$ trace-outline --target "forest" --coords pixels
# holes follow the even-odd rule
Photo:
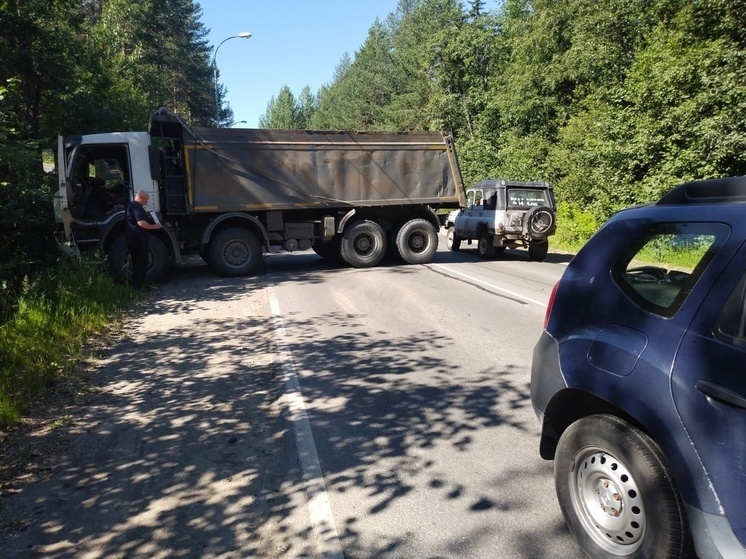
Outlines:
[[[341,58],[329,82],[318,91],[281,89],[269,100],[261,127],[370,130],[452,130],[455,136],[465,184],[496,177],[520,180],[549,180],[561,208],[559,227],[565,239],[582,243],[609,215],[626,206],[651,201],[680,181],[744,174],[746,134],[746,0],[505,0],[488,12],[482,0],[402,0],[385,21],[374,21],[358,50]],[[216,123],[212,55],[198,1],[185,0],[1,0],[0,5],[0,253],[0,300],[7,301],[23,282],[56,258],[51,200],[56,180],[42,172],[40,151],[55,145],[57,135],[146,128],[150,113],[163,105],[193,124],[227,126],[234,119],[222,84],[219,88],[221,111]]]

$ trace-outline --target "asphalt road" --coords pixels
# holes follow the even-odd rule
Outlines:
[[[2,499],[1,520],[19,527],[0,543],[1,557],[166,557],[485,558],[578,558],[582,555],[565,528],[555,497],[550,465],[537,455],[539,426],[529,403],[530,353],[541,329],[545,303],[568,258],[551,253],[544,263],[528,262],[525,252],[517,251],[483,262],[466,246],[459,253],[440,250],[432,263],[422,266],[387,265],[361,270],[332,265],[311,253],[270,255],[259,277],[236,279],[217,279],[207,267],[197,264],[176,269],[155,294],[148,311],[128,323],[129,338],[106,353],[95,379],[101,391],[65,425],[69,443],[56,464],[39,479],[21,481]]]

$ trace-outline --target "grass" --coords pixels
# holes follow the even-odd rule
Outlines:
[[[0,327],[0,429],[5,429],[15,423],[33,403],[42,397],[51,382],[63,379],[72,373],[76,364],[84,354],[85,343],[94,335],[104,331],[137,299],[137,293],[128,286],[113,280],[101,266],[89,261],[77,261],[64,260],[43,272],[33,280],[27,279],[10,316]]]

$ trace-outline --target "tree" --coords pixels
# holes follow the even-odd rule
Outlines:
[[[281,89],[277,97],[272,97],[269,102],[265,114],[260,117],[259,122],[259,127],[263,128],[284,129],[299,129],[304,127],[304,116],[292,92],[286,84]]]

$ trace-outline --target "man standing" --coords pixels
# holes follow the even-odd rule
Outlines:
[[[127,247],[131,255],[132,277],[132,284],[134,288],[139,290],[143,288],[148,265],[148,230],[161,229],[160,223],[152,223],[149,214],[145,211],[144,206],[149,201],[149,196],[146,192],[141,190],[135,196],[134,200],[128,204],[126,211],[126,220],[127,224],[126,235]]]

